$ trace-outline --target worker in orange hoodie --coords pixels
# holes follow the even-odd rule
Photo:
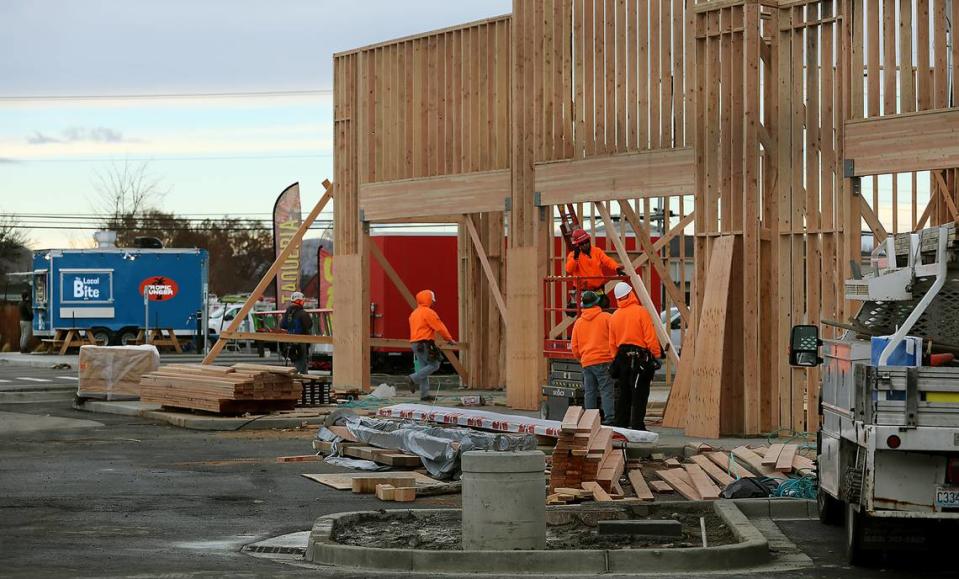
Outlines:
[[[411,394],[419,386],[421,401],[434,401],[435,397],[429,394],[429,376],[439,369],[441,361],[441,355],[434,341],[434,336],[437,332],[448,342],[455,344],[450,332],[432,307],[436,300],[434,292],[430,290],[422,290],[416,294],[417,307],[413,311],[409,317],[411,347],[414,358],[415,372],[408,377]]]
[[[615,412],[614,387],[609,372],[610,364],[614,358],[609,346],[609,322],[611,315],[599,308],[600,298],[596,292],[586,291],[582,295],[582,312],[574,324],[571,337],[571,347],[573,355],[579,360],[583,368],[584,404],[586,409],[601,408],[603,424],[612,424]],[[597,405],[597,397],[601,398],[601,406]]]
[[[609,300],[602,288],[606,285],[603,277],[618,275],[623,275],[623,269],[615,260],[611,258],[601,249],[597,247],[592,247],[590,235],[582,229],[575,229],[571,235],[571,241],[574,249],[568,254],[565,266],[566,273],[571,276],[587,278],[575,281],[576,288],[581,291],[595,291],[600,297],[600,307],[605,308],[609,307]]]
[[[609,324],[609,348],[615,354],[609,372],[616,381],[617,396],[615,426],[637,430],[646,430],[645,417],[650,390],[650,384],[655,372],[660,366],[661,347],[648,311],[640,305],[630,285],[621,281],[613,289],[619,308],[612,314]]]

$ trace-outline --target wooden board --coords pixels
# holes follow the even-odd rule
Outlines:
[[[730,453],[717,451],[706,455],[710,460],[718,465],[724,471],[722,472],[730,473],[737,478],[748,477],[753,476],[753,473],[737,462],[731,464],[729,454]]]
[[[458,213],[476,213],[502,211],[504,207],[504,199],[510,196],[510,173],[506,170],[457,174],[362,184],[359,188],[359,203],[365,219],[369,221],[412,217],[446,215]]]
[[[692,149],[678,149],[625,153],[593,158],[539,163],[535,165],[535,184],[542,205],[548,205],[629,198],[640,198],[682,194],[693,194],[695,190],[695,156]]]
[[[675,492],[673,488],[665,481],[650,481],[649,485],[656,493],[666,494]]]
[[[785,445],[776,443],[778,444],[773,444],[768,447],[765,452],[761,452],[757,449],[756,453],[762,455],[762,465],[776,465],[778,459]]]
[[[397,477],[397,474],[392,472],[385,472],[381,473],[346,473],[324,474],[302,474],[304,477],[337,490],[352,490],[352,480],[357,477],[388,479]],[[403,478],[412,478],[416,482],[417,486],[425,486],[442,485],[444,483],[417,472],[402,473]],[[382,484],[389,484],[388,481],[378,481]]]
[[[698,491],[692,485],[685,470],[681,469],[665,469],[657,471],[657,475],[672,487],[677,492],[684,497],[690,500],[703,500]]]
[[[846,122],[844,143],[846,159],[854,160],[854,174],[860,176],[938,169],[947,169],[959,166],[959,110],[920,112]]]
[[[654,500],[654,497],[644,478],[641,470],[637,469],[629,470],[628,477],[637,498],[644,500]]]
[[[698,319],[699,325],[696,332],[695,370],[689,396],[685,433],[689,436],[716,438],[720,437],[720,417],[725,348],[727,343],[725,334],[727,318],[727,302],[730,285],[730,275],[735,244],[734,236],[721,236],[714,242],[706,284],[706,296]]]
[[[719,489],[709,478],[701,467],[697,464],[685,464],[684,468],[690,479],[692,484],[703,500],[713,500],[719,498]]]
[[[583,482],[582,485],[583,488],[592,492],[594,500],[600,502],[613,500],[610,496],[597,482],[591,481],[587,482]]]
[[[569,406],[561,422],[561,428],[562,432],[573,433],[575,432],[578,424],[583,412],[583,408],[579,406]]]
[[[737,460],[747,465],[752,472],[757,474],[781,480],[785,480],[787,477],[774,469],[762,464],[762,457],[746,447],[741,446],[732,451]]]
[[[799,445],[787,444],[780,453],[775,464],[775,469],[781,472],[787,473],[792,471],[794,459],[796,458],[796,453]]]
[[[713,479],[720,488],[724,488],[736,480],[721,468],[711,460],[702,454],[689,457],[692,461],[701,467],[703,471]]]

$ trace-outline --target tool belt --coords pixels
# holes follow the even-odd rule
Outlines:
[[[413,342],[414,345],[422,344],[426,346],[427,350],[427,357],[429,361],[441,360],[442,354],[438,347],[436,345],[434,340],[422,340]]]
[[[609,370],[610,376],[616,379],[626,378],[634,373],[638,375],[652,377],[661,366],[660,361],[646,348],[631,344],[624,344],[619,347]]]

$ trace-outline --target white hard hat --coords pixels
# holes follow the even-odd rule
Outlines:
[[[632,291],[632,287],[627,283],[623,282],[618,282],[614,288],[614,295],[618,300],[626,296]]]
[[[292,301],[297,301],[304,300],[305,298],[304,294],[301,292],[293,292],[290,297],[291,302]]]

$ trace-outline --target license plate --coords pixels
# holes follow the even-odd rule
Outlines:
[[[936,509],[959,509],[959,487],[937,487],[936,494],[935,503]]]

